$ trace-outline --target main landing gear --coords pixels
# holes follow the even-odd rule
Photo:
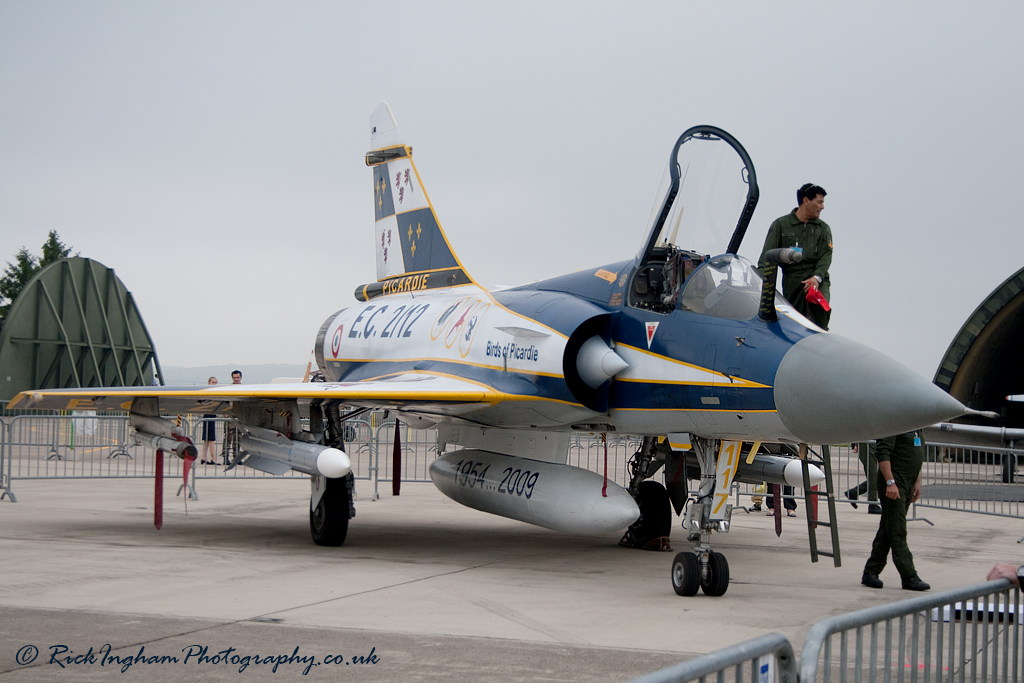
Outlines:
[[[656,481],[649,480],[640,482],[636,499],[641,514],[636,522],[629,527],[620,544],[629,547],[654,550],[670,550],[669,541],[671,530],[671,509],[668,493],[663,485]]]
[[[351,486],[352,478],[351,473],[344,477],[335,479],[318,476],[313,476],[313,500],[316,500],[319,487],[323,487],[322,494],[316,504],[311,503],[310,516],[310,529],[314,543],[323,546],[341,546],[346,539],[352,504]]]
[[[645,437],[640,449],[631,459],[628,465],[631,473],[629,491],[637,503],[641,515],[627,530],[620,542],[621,546],[650,550],[671,550],[669,539],[671,530],[672,512],[669,495],[665,487],[660,483],[650,479],[664,464],[664,454],[658,451],[656,440],[651,437]]]
[[[321,546],[342,546],[346,539],[350,518],[355,517],[354,494],[354,474],[350,472],[342,478],[329,478],[318,475],[311,475],[310,530],[314,543]],[[354,431],[350,425],[344,424],[337,401],[327,401],[322,403],[314,402],[310,410],[310,430],[321,433],[325,444],[344,450],[345,442],[354,440]],[[349,419],[365,411],[359,410],[344,416]],[[349,431],[353,431],[351,439],[347,438]]]

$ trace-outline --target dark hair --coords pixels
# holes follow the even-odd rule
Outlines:
[[[242,372],[239,370],[235,370],[231,372],[231,376],[232,375],[238,374],[240,376],[242,376]]]
[[[798,206],[802,205],[804,199],[814,200],[818,195],[826,196],[827,192],[821,187],[812,183],[807,183],[800,187],[797,192],[797,202]]]

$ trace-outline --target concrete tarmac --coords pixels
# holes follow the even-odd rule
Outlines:
[[[772,517],[734,512],[732,531],[714,537],[715,546],[729,561],[732,581],[725,596],[681,598],[673,593],[668,572],[674,552],[689,549],[676,518],[671,553],[618,548],[618,537],[591,538],[568,536],[467,509],[445,498],[431,484],[403,484],[401,496],[369,501],[370,483],[357,481],[357,513],[343,548],[319,548],[311,542],[308,527],[308,482],[301,480],[199,480],[197,502],[174,497],[175,482],[165,482],[164,529],[153,529],[152,480],[15,480],[18,502],[0,501],[0,681],[342,680],[363,681],[623,681],[768,632],[783,632],[799,652],[808,629],[821,618],[910,597],[891,565],[883,574],[884,590],[864,589],[858,582],[879,517],[839,505],[842,566],[835,569],[830,558],[810,562],[803,503],[776,538]],[[1020,520],[919,508],[935,525],[913,521],[909,538],[920,575],[938,591],[981,582],[995,560],[1024,562]],[[291,656],[275,668],[255,658]],[[820,528],[819,544],[829,548],[828,529]]]

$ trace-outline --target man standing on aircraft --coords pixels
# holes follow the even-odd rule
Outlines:
[[[793,308],[823,329],[827,329],[831,312],[817,303],[808,300],[808,293],[812,290],[822,296],[826,303],[830,297],[829,269],[832,261],[832,235],[830,227],[818,217],[824,207],[824,198],[827,194],[824,188],[808,182],[797,190],[797,207],[790,213],[775,220],[770,226],[759,261],[758,269],[762,276],[767,265],[765,253],[774,248],[791,248],[801,250],[803,258],[800,262],[782,266],[783,295]],[[784,503],[790,517],[796,508],[796,500],[786,497]],[[767,498],[769,515],[773,514],[775,501],[773,495]],[[783,496],[792,496],[795,488],[789,486],[782,486]]]
[[[891,550],[893,562],[901,576],[903,589],[917,591],[927,591],[931,587],[918,576],[907,540],[907,513],[911,504],[919,498],[921,490],[920,475],[925,456],[925,447],[921,430],[876,440],[875,452],[878,464],[878,491],[885,490],[881,500],[882,511],[878,530],[874,539],[870,556],[865,566],[861,584],[873,588],[883,588],[879,574],[884,568]]]
[[[808,300],[809,293],[813,298],[818,292],[827,304],[830,297],[830,284],[829,273],[833,249],[831,228],[819,218],[824,206],[825,190],[819,186],[809,183],[802,186],[797,192],[798,206],[790,213],[775,220],[770,226],[758,265],[762,275],[766,266],[765,253],[773,248],[790,248],[802,250],[803,258],[799,263],[782,266],[783,280],[783,295],[796,310],[822,328],[827,329],[831,312],[818,303]]]

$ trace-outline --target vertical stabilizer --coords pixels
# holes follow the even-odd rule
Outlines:
[[[355,295],[361,300],[384,294],[465,285],[473,282],[456,257],[439,223],[412,159],[412,148],[406,145],[388,104],[382,102],[371,116],[371,151],[366,154],[366,163],[373,168],[377,282],[359,288]]]

